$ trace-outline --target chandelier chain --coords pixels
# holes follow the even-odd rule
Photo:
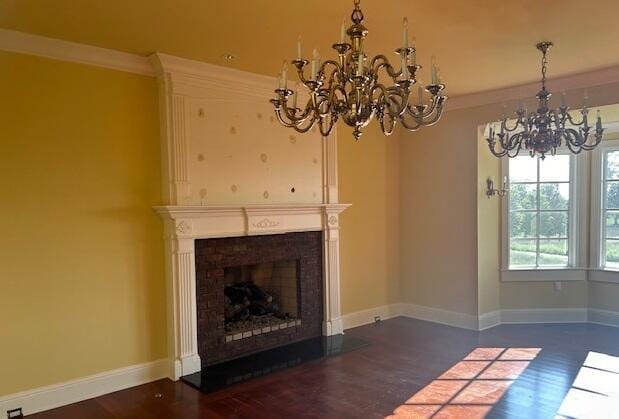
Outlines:
[[[546,77],[548,61],[547,56],[547,51],[545,50],[543,51],[542,64],[542,87],[544,91],[546,87]]]

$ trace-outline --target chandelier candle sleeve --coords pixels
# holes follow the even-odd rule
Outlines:
[[[282,69],[281,77],[283,86],[284,89],[288,88],[287,87],[287,71],[288,63],[285,61],[284,61]]]
[[[302,58],[301,39],[297,42],[297,57],[292,63],[301,83],[308,90],[310,98],[297,109],[296,102],[298,93],[288,89],[285,81],[275,92],[277,96],[271,100],[277,119],[281,124],[303,134],[316,125],[322,136],[327,136],[339,120],[352,127],[354,138],[360,139],[363,129],[376,118],[384,135],[390,135],[399,123],[404,129],[412,131],[434,124],[441,118],[447,96],[443,94],[445,87],[438,78],[436,67],[433,74],[433,83],[426,87],[427,95],[421,94],[419,104],[414,103],[415,94],[414,89],[421,66],[417,64],[415,40],[409,48],[408,20],[404,18],[402,29],[402,46],[396,50],[400,66],[393,66],[387,55],[365,56],[363,46],[369,30],[363,25],[364,17],[359,0],[354,0],[354,7],[351,17],[352,24],[341,28],[339,42],[332,45],[337,55],[334,59],[321,60],[316,49],[309,61]]]
[[[403,49],[409,48],[408,47],[408,21],[407,17],[404,17],[403,20],[403,27],[402,31],[403,43],[402,41]]]
[[[406,55],[402,54],[401,59],[402,76],[404,79],[408,79],[409,77],[409,72],[407,64],[407,59]]]
[[[314,49],[313,52],[312,66],[311,73],[311,80],[316,80],[318,71],[319,59],[319,57],[317,49]]]
[[[505,114],[500,122],[501,129],[498,135],[494,129],[489,129],[489,134],[486,139],[491,153],[497,157],[516,157],[524,148],[531,157],[539,156],[543,160],[547,154],[555,155],[558,149],[565,147],[573,154],[592,150],[601,142],[604,130],[602,126],[601,116],[598,114],[594,132],[588,122],[587,95],[585,91],[583,107],[579,110],[581,117],[580,121],[576,120],[570,112],[570,108],[566,105],[565,94],[561,95],[561,106],[557,109],[549,108],[549,100],[552,95],[546,88],[547,56],[548,51],[552,46],[552,42],[540,42],[535,46],[542,52],[541,71],[541,88],[536,97],[538,105],[536,110],[527,114],[527,110],[521,102],[515,113],[515,120],[510,122]]]

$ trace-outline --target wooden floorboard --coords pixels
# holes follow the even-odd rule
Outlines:
[[[397,318],[347,331],[347,333],[371,342],[370,346],[340,355],[307,363],[233,386],[211,394],[203,394],[186,384],[163,380],[30,416],[37,419],[76,418],[108,419],[233,418],[237,419],[300,418],[355,418],[418,417],[409,409],[430,408],[422,403],[410,403],[410,399],[427,386],[477,348],[537,348],[541,350],[496,402],[470,406],[455,403],[465,396],[459,393],[441,405],[434,418],[446,417],[449,410],[457,417],[475,416],[476,409],[486,410],[481,416],[495,418],[554,418],[590,350],[619,357],[619,329],[591,324],[503,325],[479,333],[406,318]]]

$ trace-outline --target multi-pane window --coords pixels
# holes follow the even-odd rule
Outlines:
[[[603,194],[602,205],[602,262],[604,267],[612,269],[619,269],[619,151],[606,151],[603,155],[602,194]]]
[[[509,160],[509,216],[508,220],[509,268],[533,268],[564,267],[569,266],[570,202],[570,169],[571,161],[569,155],[548,156],[544,159],[521,156]],[[616,202],[619,211],[619,195]],[[617,250],[619,250],[619,241],[617,241]],[[619,239],[619,230],[616,238]],[[619,177],[619,164],[617,173]]]

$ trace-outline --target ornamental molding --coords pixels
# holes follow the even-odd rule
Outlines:
[[[276,227],[280,225],[280,221],[275,221],[265,218],[258,222],[253,223],[252,225],[256,228],[272,228]]]
[[[190,234],[192,231],[192,227],[191,223],[184,220],[180,220],[176,225],[176,232],[179,234]]]

